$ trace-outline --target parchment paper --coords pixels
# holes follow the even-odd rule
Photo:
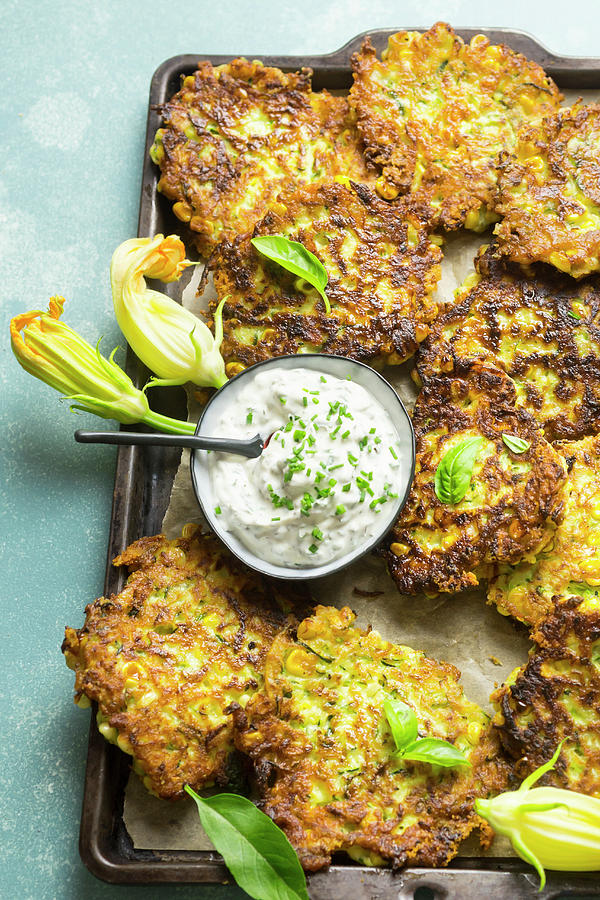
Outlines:
[[[370,624],[386,638],[394,642],[407,644],[433,657],[456,665],[462,673],[462,683],[468,697],[490,712],[489,696],[496,685],[502,683],[514,668],[525,662],[529,645],[527,631],[485,604],[485,591],[479,590],[428,599],[423,596],[408,597],[399,595],[382,561],[368,556],[341,573],[310,583],[315,602],[338,606],[349,605],[357,614],[360,625]],[[194,804],[187,800],[170,803],[151,796],[132,773],[125,794],[124,821],[135,847],[142,849],[213,849],[201,827]],[[480,246],[490,240],[491,232],[480,235],[464,232],[448,236],[443,248],[442,276],[436,292],[440,299],[451,299],[455,290],[473,269],[473,260]],[[169,539],[179,536],[184,523],[204,521],[193,494],[189,471],[189,452],[183,451],[181,464],[174,483],[170,504],[162,527]],[[410,361],[401,367],[389,367],[383,372],[409,408],[413,406],[417,391],[409,375],[414,363]],[[214,291],[210,283],[201,299],[195,296],[201,268],[197,266],[183,291],[182,303],[197,313],[205,308]],[[487,855],[501,856],[514,855],[507,840],[497,838]],[[482,855],[475,837],[463,844],[461,856]],[[568,92],[565,102],[569,103],[582,94],[587,102],[595,100],[597,91]],[[188,391],[190,418],[196,420],[200,407],[192,391]],[[381,592],[370,598],[361,597],[356,591]]]

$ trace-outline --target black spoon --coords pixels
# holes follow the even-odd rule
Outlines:
[[[202,437],[195,435],[169,434],[159,433],[139,433],[123,431],[93,432],[78,430],[74,434],[75,440],[82,443],[98,443],[124,445],[152,445],[173,446],[233,453],[249,458],[255,458],[261,455],[266,443],[259,435],[245,440],[239,440],[224,438]]]

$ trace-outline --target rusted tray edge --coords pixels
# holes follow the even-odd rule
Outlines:
[[[130,768],[127,756],[106,742],[98,732],[93,715],[90,728],[79,845],[81,859],[95,876],[111,883],[147,884],[152,883],[224,883],[232,880],[218,855],[206,852],[135,850],[122,822],[124,792]],[[446,869],[406,869],[401,872],[350,865],[335,865],[308,878],[312,900],[346,900],[350,889],[355,900],[408,900],[419,886],[429,888],[438,896],[460,898],[479,897],[483,886],[488,900],[535,897],[545,900],[575,893],[600,896],[600,882],[595,874],[548,873],[547,887],[540,894],[531,868],[515,858],[459,858]],[[156,473],[165,466],[164,451],[149,452],[139,447],[123,447],[118,450],[104,592],[106,596],[121,589],[124,576],[112,568],[111,559],[138,536],[158,530],[167,503],[176,464],[172,450],[169,459],[167,482],[157,488]],[[232,55],[197,54],[177,55],[160,64],[151,79],[137,236],[150,236],[162,229],[167,232],[181,226],[170,211],[170,204],[156,192],[157,172],[148,155],[160,118],[154,108],[178,89],[180,74],[194,71],[199,59],[210,58],[215,66],[231,61]],[[482,32],[494,43],[504,43],[539,63],[562,88],[600,88],[600,58],[558,57],[526,32],[500,28],[455,28],[464,40]],[[317,89],[345,89],[351,84],[350,56],[369,34],[378,51],[382,49],[390,36],[401,28],[365,31],[334,52],[316,56],[260,56],[263,63],[289,71],[308,66],[314,70],[313,83]],[[146,372],[129,350],[126,369],[137,385],[146,380]],[[176,295],[179,285],[161,285],[161,289]]]

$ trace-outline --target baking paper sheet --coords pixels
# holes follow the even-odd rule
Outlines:
[[[490,712],[489,696],[494,688],[504,681],[514,668],[524,663],[530,644],[526,630],[487,605],[484,591],[479,590],[429,599],[421,595],[409,597],[399,595],[381,560],[368,556],[341,573],[310,583],[315,602],[340,607],[348,604],[357,614],[359,625],[370,624],[388,640],[409,645],[433,657],[456,665],[462,673],[462,683],[468,697]],[[124,821],[135,847],[139,849],[205,850],[213,847],[199,824],[195,804],[187,799],[171,803],[152,797],[132,773],[125,794]],[[491,232],[481,235],[465,232],[447,236],[443,249],[442,276],[435,295],[440,299],[451,299],[455,290],[473,269],[473,260],[480,246],[490,240]],[[162,527],[168,538],[178,537],[187,522],[204,522],[194,496],[189,471],[189,451],[183,451],[181,464],[174,483],[170,504]],[[409,374],[414,364],[410,361],[399,367],[388,367],[383,374],[393,385],[407,406],[412,409],[417,392]],[[197,266],[183,291],[182,303],[197,313],[206,308],[209,297],[215,295],[210,283],[202,298],[196,297],[196,287],[201,274]],[[508,839],[496,837],[491,849],[483,855],[504,856],[513,855]],[[565,106],[581,95],[587,103],[596,100],[597,91],[565,92]],[[461,856],[482,855],[477,840],[475,835],[463,844]],[[200,407],[189,390],[190,419],[197,419]],[[358,595],[357,591],[380,593],[370,598]]]
[[[526,659],[529,642],[525,632],[485,603],[485,593],[480,590],[432,599],[421,596],[399,596],[382,560],[368,556],[341,573],[310,583],[315,602],[338,606],[348,605],[357,613],[359,625],[371,625],[389,640],[410,645],[435,658],[453,663],[461,670],[463,683],[467,696],[489,711],[489,696],[495,685]],[[125,824],[135,846],[140,849],[210,849],[211,845],[199,824],[195,805],[186,799],[171,804],[149,795],[138,778],[132,774],[126,791],[124,813]],[[463,233],[449,237],[445,245],[441,279],[437,292],[439,297],[451,298],[455,289],[473,269],[473,258],[488,236]],[[189,451],[184,451],[174,484],[170,503],[162,527],[169,539],[177,537],[187,522],[205,522],[194,497],[189,470]],[[410,361],[399,367],[388,367],[384,373],[410,409],[414,403],[416,389],[410,375],[414,363]],[[183,304],[195,312],[205,309],[213,289],[210,284],[201,299],[195,296],[200,273],[198,267],[183,292]],[[197,418],[200,408],[191,389],[188,394],[191,419]],[[356,592],[381,592],[369,599]],[[494,850],[505,856],[506,846]],[[467,853],[477,852],[475,841]]]

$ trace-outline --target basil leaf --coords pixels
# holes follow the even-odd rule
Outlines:
[[[208,798],[201,798],[186,784],[184,789],[196,802],[202,826],[217,850],[223,857],[228,868],[238,885],[256,900],[309,900],[304,873],[296,853],[285,835],[271,819],[257,808],[251,801],[240,795],[225,793]]]
[[[448,742],[433,738],[425,738],[413,742],[402,751],[402,758],[407,760],[420,761],[444,767],[470,766],[471,765],[462,752]]]
[[[440,501],[447,504],[455,504],[462,500],[468,490],[476,456],[484,439],[470,436],[446,452],[439,464],[436,471],[434,484],[435,492]]]
[[[252,237],[251,243],[260,253],[278,264],[285,269],[297,275],[305,280],[317,290],[323,299],[327,314],[331,312],[329,301],[324,291],[328,281],[328,276],[325,268],[319,259],[299,242],[293,241],[282,235]]]
[[[392,733],[392,735],[398,751],[402,751],[407,745],[415,741],[418,731],[417,719],[411,708],[406,704],[399,700],[387,699],[384,703],[384,711]]]
[[[520,454],[529,449],[531,445],[528,441],[513,435],[502,433],[502,440],[507,447],[515,453]]]

